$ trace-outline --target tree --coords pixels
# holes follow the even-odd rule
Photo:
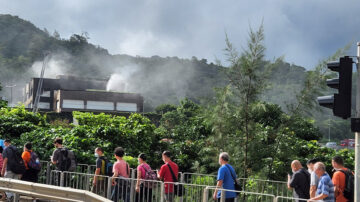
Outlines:
[[[266,76],[268,72],[264,71],[265,62],[264,61],[264,54],[265,48],[263,44],[264,36],[264,31],[262,24],[257,31],[254,31],[250,28],[249,38],[246,49],[240,55],[226,35],[226,46],[225,50],[230,66],[225,73],[229,81],[229,86],[223,89],[223,93],[218,94],[217,106],[213,108],[212,112],[214,113],[212,122],[214,131],[218,139],[224,136],[228,136],[231,141],[232,146],[238,145],[238,147],[228,147],[222,142],[217,145],[228,151],[233,150],[232,153],[236,155],[239,161],[237,162],[242,162],[243,177],[248,177],[249,173],[249,155],[251,141],[256,139],[256,135],[257,129],[256,125],[252,120],[252,116],[251,112],[255,102],[257,102],[260,94],[264,88],[266,83]],[[229,124],[217,119],[217,117],[221,117],[225,120],[230,120]]]

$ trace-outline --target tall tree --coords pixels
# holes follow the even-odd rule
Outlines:
[[[271,68],[263,68],[266,64],[264,60],[264,54],[265,48],[263,44],[264,38],[264,29],[262,24],[256,32],[250,28],[249,37],[247,48],[240,54],[230,41],[226,34],[226,44],[225,53],[230,66],[225,71],[230,85],[217,94],[217,99],[214,107],[211,107],[212,114],[210,121],[215,137],[214,142],[220,150],[225,150],[232,153],[237,162],[242,162],[243,177],[248,177],[249,173],[249,152],[253,150],[251,144],[256,138],[257,127],[253,120],[252,113],[253,107],[255,107],[261,93],[265,88],[268,72],[263,70]]]

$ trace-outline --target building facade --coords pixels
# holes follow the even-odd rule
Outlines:
[[[140,94],[131,93],[111,92],[106,91],[107,80],[101,80],[87,79],[70,76],[59,76],[55,79],[44,78],[42,86],[40,99],[38,105],[39,110],[44,111],[54,111],[58,112],[81,111],[106,112],[142,112],[144,99]],[[24,103],[26,108],[33,108],[40,78],[33,78],[26,86],[24,92]]]

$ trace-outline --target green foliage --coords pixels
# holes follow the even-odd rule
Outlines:
[[[162,138],[170,140],[168,143],[167,148],[174,154],[174,160],[179,166],[181,170],[191,171],[196,163],[196,161],[200,161],[199,151],[205,144],[204,140],[207,138],[210,132],[204,121],[204,117],[199,116],[202,111],[201,107],[190,100],[186,99],[182,100],[176,110],[169,111],[164,114],[163,115],[160,121],[160,126],[156,131]]]
[[[22,107],[14,108],[13,109],[7,108],[1,108],[0,111],[0,133],[2,136],[2,138],[19,138],[23,133],[32,131],[39,127],[46,127],[47,125],[46,121],[46,117],[39,114],[33,114],[32,112],[28,112],[22,105]]]
[[[165,114],[165,113],[173,111],[177,109],[177,106],[176,105],[168,104],[164,104],[160,105],[155,108],[155,112],[159,114]]]
[[[124,160],[128,163],[131,168],[136,168],[138,164],[138,162],[137,158],[135,158],[131,156],[124,156],[123,159]]]

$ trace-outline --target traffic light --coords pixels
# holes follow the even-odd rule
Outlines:
[[[339,73],[339,77],[332,79],[327,79],[326,83],[329,87],[333,88],[338,89],[338,93],[333,95],[327,96],[318,97],[318,102],[321,106],[329,108],[333,110],[333,114],[344,119],[351,117],[351,99],[352,77],[352,66],[353,62],[351,57],[345,56],[346,57],[341,57],[339,61],[331,62],[326,65],[331,70]]]

